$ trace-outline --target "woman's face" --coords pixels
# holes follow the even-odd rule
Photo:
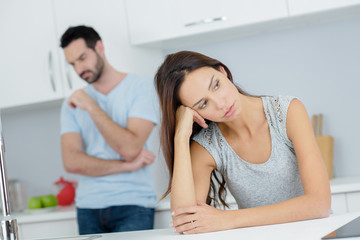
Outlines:
[[[202,67],[187,74],[179,90],[179,97],[182,104],[195,110],[205,119],[216,122],[224,122],[233,120],[240,114],[240,94],[235,86],[227,77],[226,71],[221,66],[220,71],[210,67]]]

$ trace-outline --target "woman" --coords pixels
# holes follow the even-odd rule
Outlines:
[[[327,173],[313,133],[312,127],[305,108],[299,100],[291,97],[253,96],[235,86],[229,69],[219,61],[195,52],[184,51],[168,55],[155,76],[156,87],[160,100],[162,113],[161,142],[163,153],[169,169],[170,181],[167,194],[171,192],[171,208],[173,220],[171,224],[175,232],[187,234],[207,232],[251,226],[281,223],[329,216],[331,197]],[[208,204],[216,205],[218,198],[225,207],[225,182],[238,204],[239,210],[223,210],[212,207]],[[214,186],[219,186],[217,192]]]

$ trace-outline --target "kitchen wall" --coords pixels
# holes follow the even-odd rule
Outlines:
[[[55,101],[53,102],[23,107],[2,111],[3,129],[6,151],[6,167],[8,180],[13,179],[18,179],[25,185],[27,198],[33,196],[51,194],[56,194],[58,189],[54,184],[62,175],[66,180],[78,181],[79,175],[67,173],[64,169],[61,158],[60,139],[60,110],[62,101]],[[168,176],[165,163],[158,158],[153,165],[154,175],[154,182],[158,196],[162,195],[166,189]],[[161,155],[158,139],[158,134],[159,128],[156,127],[150,137],[155,141],[152,150],[157,156]]]
[[[199,52],[218,59],[227,65],[231,70],[235,80],[239,85],[252,94],[281,95],[291,95],[296,96],[304,103],[307,108],[309,115],[323,113],[324,117],[323,134],[334,136],[334,177],[360,175],[360,161],[358,152],[359,146],[360,126],[359,122],[360,116],[359,106],[360,100],[360,17],[308,26],[300,26],[296,28],[274,32],[268,32],[239,39],[191,47],[185,49]],[[183,49],[169,49],[164,52],[165,55]]]
[[[272,94],[293,95],[299,97],[308,109],[309,114],[324,113],[324,134],[329,134],[335,137],[335,152],[334,173],[335,177],[355,175],[360,175],[360,163],[357,150],[359,144],[360,126],[358,122],[360,115],[357,104],[360,104],[360,18],[356,18],[328,23],[322,23],[317,25],[305,26],[274,32],[269,32],[228,41],[189,47],[185,49],[201,52],[218,59],[225,63],[231,69],[238,84],[248,91],[254,94]],[[61,101],[7,110],[3,113],[3,121],[6,150],[8,179],[20,179],[25,183],[28,197],[57,191],[53,184],[60,176],[73,180],[77,180],[78,176],[66,173],[63,168],[61,158],[59,129],[59,116]],[[166,167],[162,158],[158,158],[154,165],[154,178],[157,194],[161,196],[167,185],[167,176]],[[153,150],[160,156],[160,150],[157,142]],[[168,53],[176,51],[181,49],[169,49],[164,51],[164,56]],[[158,140],[158,127],[152,136]]]

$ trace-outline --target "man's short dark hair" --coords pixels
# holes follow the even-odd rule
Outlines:
[[[60,46],[63,48],[67,47],[72,41],[76,40],[81,38],[84,39],[88,48],[95,49],[96,42],[101,39],[101,38],[97,32],[91,27],[81,25],[79,26],[69,27],[64,33],[61,38],[61,41]]]

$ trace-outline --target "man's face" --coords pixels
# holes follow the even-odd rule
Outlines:
[[[66,47],[64,48],[64,52],[67,62],[71,64],[78,75],[87,82],[91,84],[97,81],[100,77],[102,73],[104,66],[104,59],[100,56],[95,47],[95,50],[88,48],[84,39],[80,38],[73,41]]]

